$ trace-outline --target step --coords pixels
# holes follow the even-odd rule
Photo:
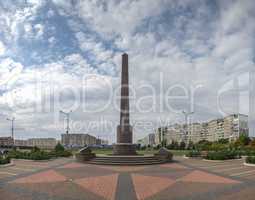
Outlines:
[[[143,165],[158,164],[167,162],[163,159],[158,158],[153,156],[114,156],[102,156],[94,158],[91,160],[86,162],[91,164],[110,165]]]
[[[103,162],[89,161],[90,162],[86,162],[90,164],[105,165],[148,165],[161,164],[167,162],[165,161],[146,162],[138,162],[134,163],[126,162]]]

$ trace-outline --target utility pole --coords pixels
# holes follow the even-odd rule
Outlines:
[[[63,112],[65,111],[60,110],[60,113],[64,114],[66,117],[67,121],[66,134],[69,134],[70,127],[69,126],[69,122],[70,114],[72,111],[72,110],[68,112]]]
[[[14,142],[14,124],[15,118],[14,117],[12,118],[8,118],[5,120],[10,121],[11,121],[11,136]]]
[[[188,137],[188,117],[193,114],[194,114],[194,112],[190,112],[182,111],[183,115],[184,113],[185,121],[185,127],[186,125],[185,130],[185,137],[189,138]]]

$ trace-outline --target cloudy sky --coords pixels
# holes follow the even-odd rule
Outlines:
[[[250,73],[254,67],[255,25],[255,0],[8,0],[0,2],[0,136],[6,136],[10,134],[10,124],[5,118],[14,116],[16,120],[15,138],[44,137],[53,137],[60,138],[60,134],[64,132],[64,126],[65,116],[59,114],[59,110],[72,111],[71,118],[71,132],[89,133],[114,142],[116,127],[119,121],[118,96],[120,79],[121,55],[124,51],[129,54],[131,94],[131,117],[136,140],[153,131],[160,124],[164,125],[183,121],[182,110],[195,111],[191,121],[204,121],[236,112],[249,114],[249,81]]]

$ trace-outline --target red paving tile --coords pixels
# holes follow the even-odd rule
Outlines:
[[[37,173],[23,178],[19,178],[11,182],[12,183],[45,183],[58,182],[62,182],[67,180],[66,177],[60,174],[53,170],[48,170],[48,171]]]
[[[168,163],[170,164],[164,164],[160,165],[160,167],[164,167],[174,169],[189,169],[189,168],[180,164],[172,163]]]
[[[188,182],[192,182],[209,183],[220,183],[229,184],[233,184],[242,183],[238,181],[232,179],[226,178],[219,176],[208,173],[202,171],[196,170],[185,176],[180,179],[181,181]]]
[[[136,195],[138,200],[142,200],[152,196],[156,194],[169,187],[175,183],[175,181],[168,178],[164,178],[149,176],[140,175],[136,174],[132,174],[132,178]]]
[[[146,166],[97,166],[101,168],[110,170],[118,172],[130,172],[143,170],[147,168]]]
[[[102,176],[96,177],[92,177],[80,179],[75,180],[74,182],[87,190],[99,196],[103,197],[108,200],[114,200],[117,187],[118,178],[118,174],[114,174],[112,175]]]
[[[77,168],[81,168],[87,166],[85,164],[77,163],[70,163],[63,166],[58,167],[60,168],[67,169]]]

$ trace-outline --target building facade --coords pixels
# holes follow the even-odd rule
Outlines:
[[[14,145],[14,141],[12,137],[0,137],[0,146],[13,146]]]
[[[166,127],[162,130],[166,130],[163,135],[159,130],[155,135],[156,138],[155,143],[159,145],[163,137],[167,140],[167,144],[171,144],[174,141],[179,143],[183,141],[187,143],[191,141],[194,143],[196,143],[202,140],[207,140],[212,142],[217,141],[221,139],[225,139],[234,140],[238,139],[241,134],[249,136],[248,121],[248,116],[240,114],[233,114],[223,118],[217,119],[212,120],[208,122],[198,123],[194,123],[190,124],[186,127],[185,125],[179,124],[175,124],[166,128]],[[161,130],[163,129],[158,129]]]
[[[31,139],[24,140],[20,140],[16,139],[15,142],[14,140],[15,146],[24,147],[37,147],[41,149],[45,149],[49,150],[54,149],[57,143],[57,140],[54,138],[29,138]]]
[[[98,139],[94,136],[92,136],[88,134],[62,134],[61,137],[61,142],[64,146],[71,147],[82,147],[87,146],[96,145],[100,143],[101,144]]]
[[[137,141],[137,143],[141,145],[142,146],[149,146],[147,145],[154,146],[155,144],[155,137],[156,135],[152,133],[153,134],[150,134],[143,138]]]
[[[32,138],[27,140],[28,144],[28,146],[32,146],[35,147],[35,146],[42,149],[54,149],[57,143],[57,140],[54,138]]]

